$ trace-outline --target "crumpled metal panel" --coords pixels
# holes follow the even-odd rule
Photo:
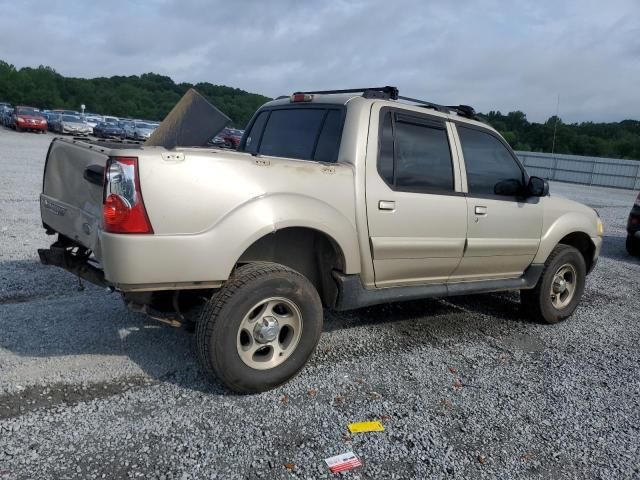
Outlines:
[[[146,146],[162,146],[169,149],[177,147],[196,146],[204,146],[232,120],[218,109],[194,89],[189,89],[145,143]]]

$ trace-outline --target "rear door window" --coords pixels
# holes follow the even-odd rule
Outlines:
[[[383,110],[379,134],[378,173],[393,190],[420,193],[448,193],[454,191],[454,178],[452,158],[445,122],[424,116],[410,116]]]
[[[338,155],[343,124],[343,110],[335,108],[313,108],[296,107],[266,110],[259,113],[246,136],[243,150],[255,154],[327,162],[335,162]]]

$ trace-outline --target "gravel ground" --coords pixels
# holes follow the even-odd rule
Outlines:
[[[44,478],[331,478],[323,459],[352,449],[363,460],[364,467],[342,475],[349,478],[640,478],[640,332],[640,262],[625,255],[624,226],[634,192],[554,183],[551,190],[595,206],[604,219],[606,234],[601,261],[588,280],[583,302],[571,320],[552,327],[535,324],[520,318],[517,294],[490,295],[389,305],[338,314],[327,312],[324,332],[316,355],[298,377],[275,391],[253,396],[236,396],[202,375],[196,360],[193,336],[126,311],[118,296],[90,286],[81,292],[74,277],[54,268],[39,266],[35,249],[52,243],[39,224],[38,201],[43,162],[51,135],[19,134],[0,128],[0,434],[0,479]],[[387,428],[384,432],[349,436],[346,423],[379,418]]]

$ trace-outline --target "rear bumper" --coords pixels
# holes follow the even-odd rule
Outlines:
[[[43,265],[59,267],[80,278],[101,287],[115,289],[124,292],[134,292],[210,288],[218,288],[224,283],[220,281],[174,282],[163,282],[151,283],[147,280],[143,283],[130,284],[119,281],[114,282],[107,280],[102,266],[82,255],[69,240],[58,240],[48,249],[38,249],[39,260]],[[138,263],[136,267],[145,271],[145,266]]]
[[[62,246],[61,242],[56,242],[48,249],[38,249],[40,260],[43,265],[57,266],[89,282],[102,287],[108,287],[109,285],[105,280],[103,271],[95,265],[91,263],[85,258],[75,255],[66,247]]]
[[[201,235],[178,235],[114,234],[100,231],[99,236],[100,249],[106,281],[117,289],[125,291],[137,291],[194,288],[216,288],[222,285],[229,273],[221,270],[219,265],[210,263],[212,248]]]

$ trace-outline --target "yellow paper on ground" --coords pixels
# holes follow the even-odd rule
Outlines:
[[[384,431],[384,426],[378,421],[366,421],[364,422],[360,422],[350,423],[348,426],[350,433],[379,432]]]

